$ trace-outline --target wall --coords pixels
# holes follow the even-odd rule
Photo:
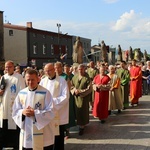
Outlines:
[[[27,34],[26,30],[21,30],[9,28],[4,27],[4,54],[5,60],[10,60],[14,61],[15,64],[18,64],[22,66],[27,65]],[[11,29],[13,33],[14,34],[10,36],[10,31]]]

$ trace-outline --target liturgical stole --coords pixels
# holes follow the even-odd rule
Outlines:
[[[33,150],[43,150],[44,145],[43,134],[43,129],[39,130],[37,128],[35,124],[36,124],[36,120],[34,121],[33,122],[33,141],[32,139],[33,145]],[[33,108],[36,109],[43,110],[44,106],[44,102],[46,93],[45,91],[38,91],[38,88],[35,92],[35,95],[33,101]],[[19,95],[20,99],[20,103],[23,105],[26,103],[27,95],[28,88],[27,87],[25,92],[20,92]],[[23,138],[24,131],[25,130],[21,129],[20,136],[20,142],[19,149],[22,150],[23,144],[24,139]]]

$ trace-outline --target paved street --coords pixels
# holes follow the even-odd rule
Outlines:
[[[135,107],[131,107],[128,109],[124,110],[119,114],[114,114],[109,116],[105,124],[101,124],[98,119],[92,118],[94,117],[90,115],[90,123],[86,126],[85,130],[85,134],[81,136],[78,135],[78,128],[76,127],[71,128],[71,138],[65,140],[65,150],[150,150],[150,96],[143,96],[140,100],[139,106]]]

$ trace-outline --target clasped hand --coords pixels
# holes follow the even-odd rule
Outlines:
[[[80,92],[80,90],[78,89],[75,90],[75,95],[78,95]]]
[[[1,97],[4,93],[4,90],[1,90],[0,88],[0,95]]]
[[[34,116],[34,109],[29,106],[27,108],[23,110],[22,114],[28,117]]]
[[[102,84],[97,84],[96,86],[99,90],[102,86]]]

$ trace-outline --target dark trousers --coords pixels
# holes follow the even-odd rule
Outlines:
[[[143,80],[142,83],[142,89],[144,96],[146,94],[147,96],[148,92],[148,85],[147,80]]]
[[[8,129],[8,120],[3,120],[3,128],[0,128],[0,150],[2,150],[3,147],[12,147],[16,150],[19,149],[19,138],[20,128],[19,130],[18,126],[16,130],[12,130]]]
[[[53,145],[49,145],[51,146],[44,147],[44,150],[53,150]],[[23,148],[23,150],[34,150],[31,148]]]
[[[64,150],[64,137],[65,125],[60,125],[59,128],[60,131],[60,135],[59,136],[55,136],[54,150]]]

